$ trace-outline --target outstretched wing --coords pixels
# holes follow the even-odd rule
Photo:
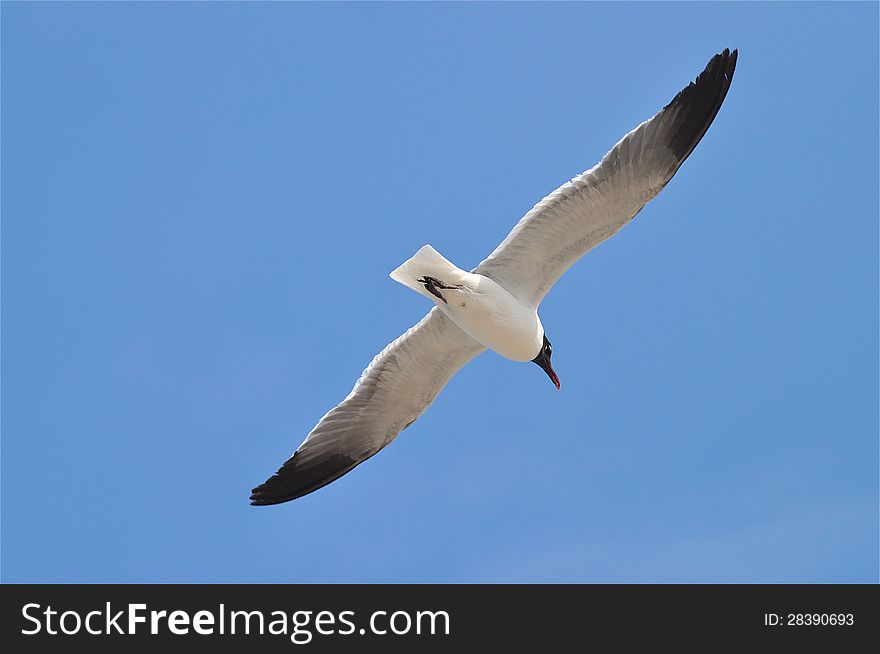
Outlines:
[[[363,372],[349,395],[319,421],[295,452],[272,477],[252,491],[251,500],[252,505],[277,504],[298,498],[329,484],[384,448],[427,409],[442,388],[457,371],[485,348],[468,336],[441,312],[434,308],[421,320],[377,355]]]
[[[613,147],[598,165],[571,180],[545,198],[523,217],[506,238],[474,271],[495,280],[524,303],[536,306],[560,276],[585,253],[613,235],[636,215],[646,203],[658,194],[697,145],[716,116],[731,83],[738,53],[725,50],[711,59],[703,72],[654,117],[638,126]]]

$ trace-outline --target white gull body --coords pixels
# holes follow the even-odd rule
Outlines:
[[[579,258],[622,228],[667,184],[704,135],[725,98],[736,66],[737,52],[725,50],[711,58],[704,71],[659,112],[624,136],[594,167],[570,180],[535,205],[518,223],[492,254],[469,273],[457,267],[427,245],[391,274],[394,279],[431,299],[437,305],[419,322],[380,352],[363,372],[346,399],[325,414],[292,455],[272,477],[251,492],[252,505],[276,504],[295,499],[329,484],[384,448],[425,411],[445,384],[464,365],[487,348],[515,361],[532,361],[540,351],[549,366],[549,345],[536,310],[557,279]]]
[[[491,278],[462,270],[447,260],[430,245],[425,245],[413,256],[390,274],[391,278],[423,295],[429,299],[464,332],[474,340],[504,357],[519,362],[531,361],[537,356],[543,345],[544,330],[535,308],[524,304]],[[430,292],[426,284],[418,281],[427,277],[440,280],[452,288],[439,290],[441,298]]]

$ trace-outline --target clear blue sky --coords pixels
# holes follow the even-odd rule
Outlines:
[[[7,582],[567,582],[877,582],[878,572],[878,4],[425,5],[2,3],[2,579]],[[429,309],[426,300],[392,282],[387,273],[427,242],[465,269],[477,264],[538,199],[598,160],[623,134],[654,113],[726,46],[741,50],[734,84],[712,128],[669,186],[626,229],[573,267],[541,307],[563,390],[558,393],[540,369],[485,353],[456,376],[421,420],[379,455],[313,496],[274,508],[249,507],[249,490],[275,470],[325,411],[343,398],[371,357]]]

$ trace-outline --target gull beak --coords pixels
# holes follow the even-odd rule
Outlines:
[[[554,385],[556,386],[557,390],[561,390],[561,385],[558,377],[552,367],[548,361],[547,369],[546,371]]]
[[[540,355],[533,361],[544,370],[556,387],[558,391],[561,387],[559,379],[552,366],[548,357]]]

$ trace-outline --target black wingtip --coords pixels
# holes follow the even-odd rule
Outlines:
[[[250,506],[267,506],[283,502],[288,500],[279,499],[270,497],[268,493],[269,489],[266,483],[264,483],[252,489],[250,497]]]
[[[702,138],[715,118],[726,96],[733,78],[739,51],[725,49],[720,53],[714,55],[696,79],[678,93],[672,101],[664,108],[664,112],[669,112],[672,117],[672,132],[669,143],[677,159],[676,170],[688,157]]]
[[[365,459],[357,461],[343,454],[324,456],[318,459],[298,456],[298,453],[285,462],[278,471],[262,484],[251,490],[250,506],[266,506],[279,504],[291,501],[309,494],[329,484],[350,471]]]

